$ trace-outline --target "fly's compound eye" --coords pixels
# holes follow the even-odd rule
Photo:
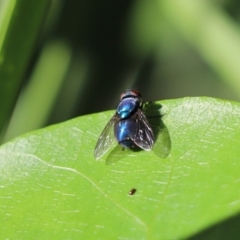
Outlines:
[[[142,98],[140,93],[136,90],[128,89],[128,90],[120,95],[120,100],[121,100],[126,97],[137,97]]]
[[[141,94],[136,90],[131,90],[131,95],[138,97],[141,97]]]

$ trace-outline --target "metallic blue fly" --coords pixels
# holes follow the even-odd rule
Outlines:
[[[128,89],[125,93],[121,94],[120,98],[120,102],[118,106],[115,114],[110,120],[105,127],[99,138],[95,148],[94,155],[96,159],[101,158],[110,148],[116,139],[124,148],[131,148],[138,147],[144,150],[148,151],[152,149],[154,142],[154,135],[146,117],[142,111],[143,104],[141,95],[137,90]]]

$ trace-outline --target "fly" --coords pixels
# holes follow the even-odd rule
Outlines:
[[[97,142],[94,153],[95,158],[98,159],[102,157],[111,147],[115,140],[124,148],[131,148],[138,147],[149,152],[152,148],[154,143],[154,135],[152,130],[146,117],[142,111],[143,103],[141,95],[138,91],[130,89],[120,95],[120,102],[114,115],[109,121],[103,130]]]

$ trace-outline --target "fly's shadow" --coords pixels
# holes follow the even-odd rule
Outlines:
[[[137,146],[136,146],[132,148],[123,148],[119,143],[109,154],[106,160],[106,164],[113,164],[121,160],[126,157],[131,155],[132,152],[136,152],[143,151],[142,149]]]
[[[154,141],[153,152],[160,158],[165,158],[169,155],[171,148],[171,141],[169,133],[167,128],[163,122],[162,119],[163,115],[161,114],[161,110],[162,106],[160,104],[153,102],[149,102],[144,104],[143,108],[143,112],[147,118],[150,125],[153,131],[154,135]],[[125,157],[131,155],[131,152],[145,151],[136,146],[136,147],[129,149],[123,149],[123,147],[119,145],[117,145],[109,154],[106,160],[106,164],[112,164],[118,161],[119,161]]]
[[[161,111],[162,105],[154,102],[149,102],[147,103],[146,103],[143,109],[143,111],[149,122],[154,134],[154,145],[153,150],[156,155],[161,158],[165,158],[169,155],[171,148],[171,140],[168,129],[162,120],[163,114],[162,116]]]

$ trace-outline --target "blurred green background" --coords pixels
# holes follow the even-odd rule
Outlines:
[[[208,96],[238,101],[240,100],[240,2],[236,0],[183,0],[153,0],[149,1],[141,0],[136,1],[132,0],[93,0],[85,1],[79,0],[65,1],[51,0],[34,1],[0,0],[0,100],[1,108],[0,121],[1,143],[23,133],[55,123],[61,122],[77,116],[115,108],[118,102],[120,94],[128,88],[136,88],[141,92],[145,101],[190,96]]]

